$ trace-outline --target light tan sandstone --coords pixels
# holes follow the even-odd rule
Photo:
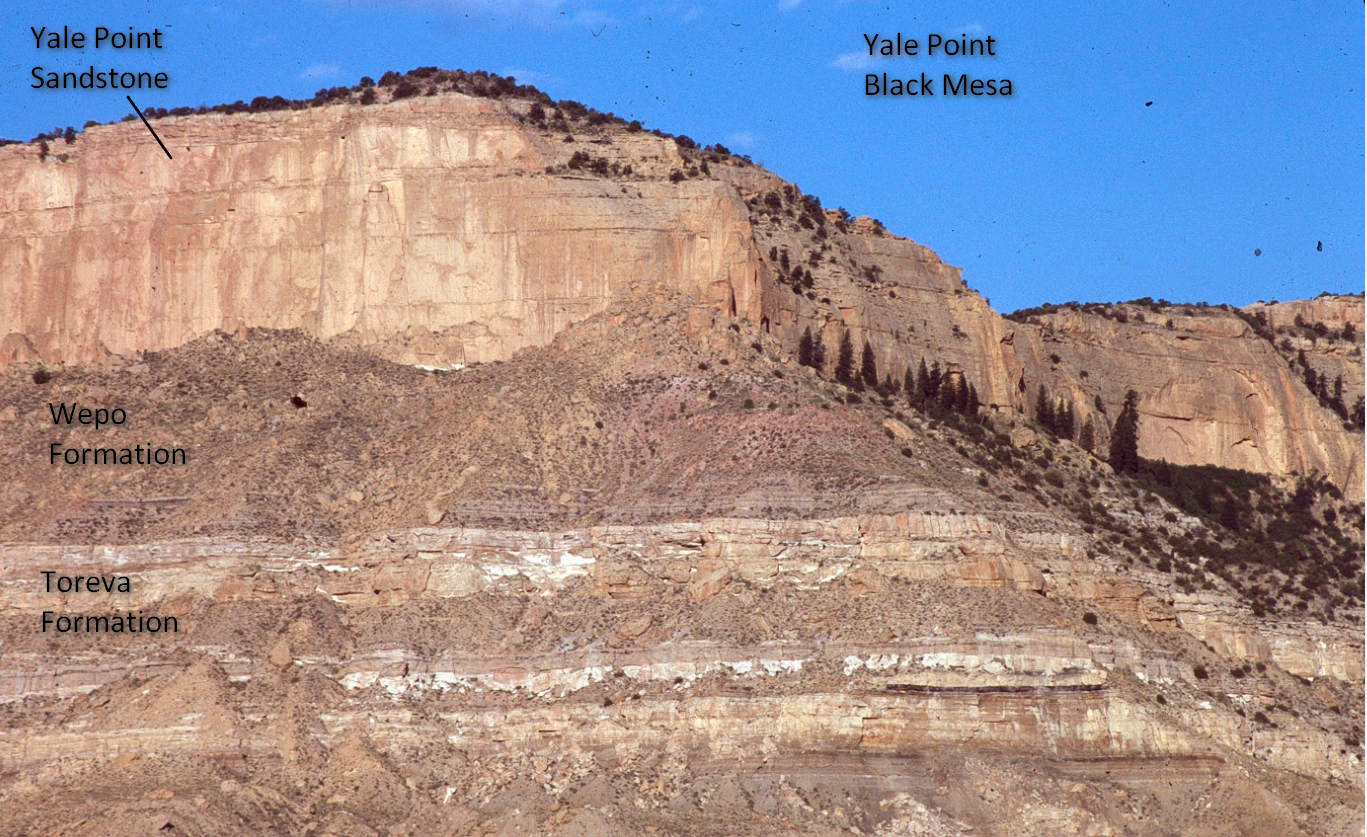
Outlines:
[[[822,243],[790,221],[778,223],[746,205],[785,183],[757,167],[718,163],[710,176],[670,183],[667,173],[686,164],[672,140],[614,126],[582,130],[573,144],[531,126],[519,116],[525,104],[447,94],[367,107],[337,105],[299,111],[161,119],[157,127],[178,152],[174,164],[159,157],[133,123],[94,127],[44,162],[29,145],[0,148],[0,172],[12,186],[0,200],[0,296],[15,302],[0,309],[0,361],[70,362],[173,346],[213,330],[266,326],[354,340],[402,361],[442,366],[506,358],[523,347],[539,345],[626,294],[664,285],[756,323],[792,346],[810,325],[832,353],[844,331],[872,345],[881,371],[899,378],[925,356],[976,386],[984,403],[1009,412],[1028,412],[1039,383],[1072,400],[1104,440],[1127,388],[1141,393],[1141,453],[1181,464],[1208,463],[1278,474],[1318,471],[1361,498],[1361,438],[1306,396],[1283,361],[1230,312],[1158,314],[1175,324],[1121,325],[1094,315],[1060,313],[1037,325],[1006,321],[964,283],[959,271],[919,244],[856,221],[845,234],[828,223],[830,251],[814,270],[812,300],[779,283],[769,248],[787,249],[798,264]],[[1339,323],[1361,318],[1361,299],[1279,303],[1273,318],[1304,315]],[[615,178],[548,172],[577,150],[634,166],[633,176]],[[1354,384],[1361,376],[1360,355],[1332,363]],[[1108,412],[1093,416],[1097,396]]]

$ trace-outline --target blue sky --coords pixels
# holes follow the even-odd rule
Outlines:
[[[211,104],[263,95],[309,96],[318,88],[425,65],[509,73],[550,93],[741,151],[834,206],[878,217],[892,230],[932,247],[1002,311],[1049,301],[1152,298],[1236,303],[1363,290],[1363,7],[1362,3],[1204,2],[902,4],[792,0],[732,5],[686,2],[591,3],[574,0],[302,0],[262,3],[30,2],[7,3],[0,38],[0,136],[25,139],[53,126],[119,119],[128,111],[121,93],[29,90],[31,66],[81,70],[88,64],[170,72],[170,90],[134,96],[142,107]],[[1010,99],[872,99],[863,95],[865,71],[913,77],[923,70],[938,80],[944,72],[1013,80]],[[159,54],[36,50],[29,26],[163,29],[166,46]],[[920,39],[931,33],[996,38],[997,57],[868,59],[863,34],[876,32]]]

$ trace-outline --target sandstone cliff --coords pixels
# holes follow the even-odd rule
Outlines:
[[[667,283],[700,297],[755,313],[755,262],[742,201],[721,183],[640,178],[623,184],[588,176],[546,176],[542,169],[571,155],[559,138],[528,130],[496,101],[455,95],[371,107],[339,106],[300,112],[197,116],[160,120],[159,130],[176,154],[174,162],[153,156],[137,122],[90,128],[65,152],[39,163],[31,147],[0,148],[0,167],[16,186],[0,202],[0,265],[5,273],[0,330],[47,361],[79,361],[178,344],[209,331],[248,327],[299,328],[322,338],[348,334],[369,345],[418,335],[418,345],[395,353],[410,360],[443,364],[505,358],[524,346],[544,344],[566,325],[598,311],[634,283]],[[620,155],[677,165],[675,143],[642,134],[619,138]],[[423,344],[428,333],[457,330],[438,350]]]
[[[924,356],[965,377],[988,404],[1011,413],[1027,411],[1039,383],[1071,398],[1104,435],[1126,388],[1141,393],[1142,453],[1182,464],[1209,463],[1279,474],[1323,472],[1355,497],[1362,497],[1361,437],[1300,392],[1282,362],[1231,315],[1215,311],[1171,317],[1175,327],[1125,327],[1087,314],[1025,324],[1004,320],[929,250],[869,223],[819,211],[788,183],[737,158],[697,150],[618,123],[572,122],[573,139],[527,118],[528,103],[447,93],[373,105],[339,104],[287,112],[172,117],[156,123],[177,157],[164,161],[136,123],[93,127],[43,160],[32,146],[0,147],[0,171],[12,187],[0,200],[0,295],[12,302],[0,310],[0,361],[74,362],[176,345],[215,329],[292,328],[380,348],[395,360],[436,365],[502,359],[527,346],[543,345],[566,326],[605,308],[615,298],[660,284],[757,323],[792,346],[810,325],[833,353],[844,330],[873,346],[883,372],[898,378]],[[1306,317],[1361,323],[1360,300]],[[1354,362],[1333,364],[1358,386],[1361,351]]]
[[[1115,305],[1116,316],[1066,309],[1032,318],[1026,326],[1032,333],[1038,379],[1054,394],[1065,396],[1075,403],[1081,420],[1091,419],[1104,440],[1128,388],[1140,393],[1140,454],[1180,464],[1212,464],[1270,474],[1323,473],[1353,497],[1362,497],[1362,433],[1348,428],[1340,417],[1320,404],[1304,385],[1294,365],[1232,310],[1187,306]],[[1359,393],[1362,368],[1360,336],[1357,343],[1339,343],[1336,371],[1350,381],[1349,399]],[[1355,308],[1360,320],[1360,298]]]

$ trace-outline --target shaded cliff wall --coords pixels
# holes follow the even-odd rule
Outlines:
[[[1144,312],[1140,306],[1121,306],[1129,310],[1127,323],[1082,311],[1061,311],[1040,317],[1041,325],[1029,325],[1038,377],[1053,394],[1071,399],[1078,408],[1079,420],[1092,419],[1104,443],[1128,388],[1140,394],[1140,454],[1180,464],[1210,464],[1280,475],[1317,472],[1330,478],[1354,498],[1362,498],[1362,434],[1347,429],[1337,415],[1317,402],[1291,364],[1234,312],[1216,308],[1196,309],[1168,308],[1139,319]],[[1098,396],[1107,411],[1094,409]]]

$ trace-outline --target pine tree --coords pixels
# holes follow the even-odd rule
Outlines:
[[[819,337],[814,339],[812,354],[812,367],[820,373],[824,368],[826,357],[823,340]]]
[[[1348,322],[1343,326],[1342,333],[1342,338],[1344,341],[1353,342],[1356,336],[1356,331],[1353,322]]]
[[[1321,372],[1318,376],[1315,391],[1318,399],[1322,405],[1328,404],[1329,400],[1328,382],[1325,374]]]
[[[861,359],[860,378],[865,387],[871,390],[877,390],[879,383],[875,357],[870,345],[866,339],[863,346]]]
[[[1075,417],[1071,401],[1060,400],[1060,404],[1056,412],[1056,424],[1058,428],[1058,435],[1071,441],[1075,438]]]
[[[843,334],[839,349],[837,364],[835,370],[836,381],[848,386],[854,383],[853,348],[850,334],[847,329]]]
[[[798,350],[798,356],[799,364],[803,366],[809,367],[813,366],[813,339],[810,327],[806,327],[800,339]]]
[[[910,406],[917,406],[916,395],[916,380],[912,373],[910,366],[905,369],[903,384],[903,390],[908,402]]]
[[[1080,432],[1078,442],[1079,446],[1090,453],[1095,449],[1095,430],[1091,418],[1088,418],[1084,423]]]
[[[895,396],[899,394],[900,390],[900,383],[889,374],[884,379],[882,387],[882,391],[889,396]]]
[[[1133,390],[1128,390],[1120,415],[1117,419],[1112,433],[1109,454],[1109,460],[1112,467],[1117,473],[1133,473],[1139,470],[1140,462],[1138,452],[1138,419],[1137,406],[1138,394]]]
[[[915,394],[915,402],[918,407],[924,408],[930,396],[930,387],[931,389],[930,376],[923,356],[922,357],[917,375]]]
[[[974,385],[970,384],[968,388],[968,403],[966,412],[970,416],[977,417],[981,406],[979,396]]]
[[[954,408],[957,398],[957,387],[954,378],[946,374],[942,377],[939,388],[938,401],[940,407],[946,411],[950,411]]]
[[[969,415],[970,386],[961,379],[956,395],[955,408],[958,412],[965,415]]]
[[[1213,500],[1210,482],[1205,480],[1201,480],[1196,483],[1194,492],[1195,496],[1195,501],[1202,512],[1209,513],[1213,508]]]
[[[932,363],[928,381],[928,387],[926,392],[928,400],[936,398],[939,392],[942,382],[942,374],[938,360]]]
[[[1226,498],[1226,500],[1221,509],[1219,520],[1222,526],[1231,531],[1237,531],[1239,528],[1238,506],[1235,498],[1231,496]]]
[[[1346,406],[1343,397],[1344,387],[1342,374],[1339,374],[1334,381],[1330,405],[1341,417],[1346,418],[1347,414]]]
[[[1307,511],[1312,508],[1318,495],[1311,481],[1302,478],[1298,483],[1292,498],[1291,503],[1294,508],[1301,511]]]
[[[1054,407],[1043,384],[1040,384],[1037,393],[1035,409],[1035,420],[1039,425],[1052,434],[1056,432]]]

